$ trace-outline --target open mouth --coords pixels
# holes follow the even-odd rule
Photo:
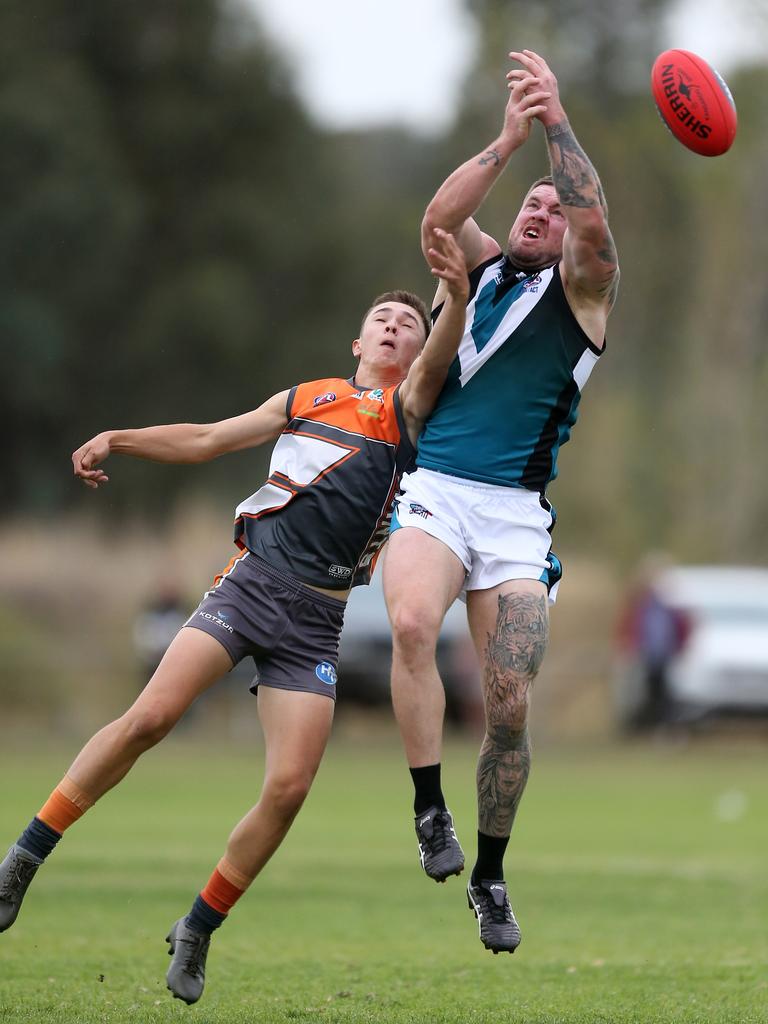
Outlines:
[[[384,340],[381,344],[383,346],[390,347],[388,348],[394,349],[395,348],[394,343],[388,340]]]
[[[540,238],[540,232],[538,228],[530,226],[525,229],[523,233],[523,237],[527,239],[535,240]]]

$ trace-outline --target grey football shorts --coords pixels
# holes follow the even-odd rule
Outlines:
[[[217,639],[228,653],[235,665],[249,655],[255,660],[257,674],[250,688],[254,694],[260,685],[290,690],[318,693],[335,700],[339,643],[346,603],[315,591],[271,566],[252,553],[247,551],[234,559],[206,594],[185,625],[202,630]]]

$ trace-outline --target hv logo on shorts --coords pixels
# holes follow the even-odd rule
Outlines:
[[[318,679],[322,682],[330,686],[335,685],[337,681],[337,674],[333,665],[329,662],[323,661],[316,666],[315,673]]]

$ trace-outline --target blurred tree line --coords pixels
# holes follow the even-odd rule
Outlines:
[[[325,132],[309,120],[292,86],[289,67],[244,8],[221,0],[35,0],[7,0],[0,9],[0,209],[0,309],[3,514],[36,517],[93,506],[93,495],[75,486],[67,468],[70,451],[102,428],[179,421],[207,421],[243,412],[298,380],[353,372],[350,345],[369,300],[386,287],[410,287],[428,297],[432,286],[419,252],[418,227],[423,207],[447,172],[494,139],[502,119],[508,49],[530,47],[544,54],[558,74],[567,111],[605,186],[623,272],[619,303],[609,325],[608,354],[589,384],[575,438],[560,458],[564,481],[551,494],[561,513],[560,541],[627,563],[648,547],[665,547],[686,559],[767,559],[768,486],[760,465],[766,430],[768,294],[763,283],[768,256],[764,170],[768,163],[767,67],[761,64],[729,76],[741,124],[733,151],[713,162],[685,151],[661,126],[649,94],[649,68],[660,48],[657,27],[668,0],[563,0],[536,6],[517,0],[466,0],[480,28],[480,45],[455,126],[444,138],[427,140],[393,128],[343,133]],[[153,467],[122,459],[99,505],[104,519],[166,514],[201,492],[218,492],[229,507],[259,484],[268,455],[251,451],[205,467]],[[547,170],[546,149],[538,127],[480,213],[482,227],[503,241],[528,181]]]

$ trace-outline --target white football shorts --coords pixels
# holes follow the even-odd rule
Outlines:
[[[551,531],[555,522],[554,508],[539,493],[520,488],[494,485],[419,468],[415,472],[403,475],[400,493],[395,500],[391,531],[404,527],[415,527],[445,543],[462,562],[466,571],[464,591],[489,589],[508,580],[527,579],[541,581],[547,586],[550,602],[554,604],[562,571],[561,565],[551,546]]]

